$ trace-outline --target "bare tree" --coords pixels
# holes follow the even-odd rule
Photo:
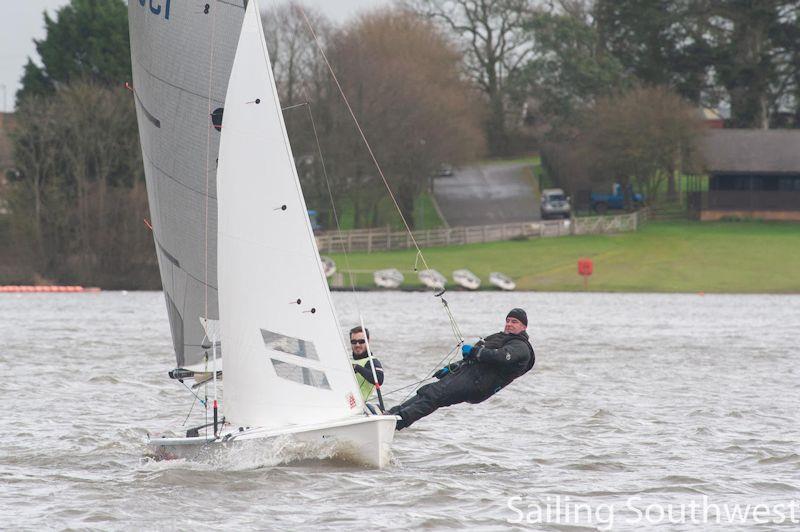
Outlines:
[[[334,69],[397,198],[403,215],[413,225],[413,202],[428,183],[428,177],[444,160],[457,164],[481,155],[483,146],[478,113],[468,85],[460,77],[459,55],[433,25],[410,12],[390,11],[364,16],[339,32],[332,41],[330,55]],[[336,155],[337,171],[351,177],[349,196],[373,207],[383,186],[359,136],[341,101],[331,101],[334,124],[326,141]]]
[[[59,88],[52,97],[28,99],[18,109],[18,126],[14,141],[19,176],[10,184],[10,200],[11,220],[23,246],[32,241],[39,252],[38,274],[64,282],[76,282],[113,287],[158,287],[152,238],[141,221],[147,214],[147,201],[132,98],[125,89],[108,89],[95,84],[78,83]]]
[[[486,121],[486,130],[490,153],[497,155],[506,153],[509,146],[507,118],[512,102],[510,90],[510,80],[517,76],[525,63],[534,54],[534,46],[525,28],[534,9],[532,0],[407,0],[406,4],[417,12],[438,22],[457,38],[465,57],[468,75],[484,95],[488,105],[488,115]]]
[[[284,117],[308,207],[317,211],[324,226],[333,227],[332,207],[328,191],[329,185],[335,201],[341,199],[346,188],[342,182],[342,176],[334,172],[325,174],[314,129],[323,137],[330,134],[329,102],[334,88],[318,46],[326,47],[333,30],[331,22],[320,12],[298,2],[288,2],[274,7],[263,14],[262,18],[273,70],[280,99],[285,109]],[[319,43],[314,38],[315,33]]]
[[[624,185],[635,184],[645,193],[648,201],[653,201],[667,182],[668,197],[673,198],[675,189],[674,182],[676,174],[701,172],[703,164],[698,142],[703,130],[702,119],[695,107],[677,95],[673,90],[662,87],[638,87],[613,96],[601,98],[590,108],[584,111],[578,123],[573,125],[563,124],[550,134],[550,140],[543,145],[542,154],[544,168],[560,185],[575,194],[593,187],[617,182]]]
[[[18,220],[17,229],[26,233],[30,232],[33,239],[35,255],[42,256],[43,237],[44,197],[48,186],[56,177],[56,157],[59,141],[53,122],[54,103],[45,97],[36,96],[29,98],[21,104],[17,110],[17,119],[19,124],[14,133],[14,155],[17,167],[24,170],[24,186],[8,187],[12,194],[12,211],[15,201],[28,205],[32,215],[26,220]]]
[[[657,87],[653,88],[636,88],[618,96],[602,98],[585,114],[580,141],[586,143],[595,181],[628,183],[635,182],[652,200],[665,181],[674,180],[675,172],[693,172],[699,170],[701,163],[697,140],[702,130],[702,121],[695,108],[668,88]]]
[[[262,15],[262,19],[273,71],[281,100],[286,107],[304,102],[315,92],[315,83],[323,72],[324,64],[321,59],[315,42],[306,22],[306,16],[322,45],[326,43],[332,30],[331,22],[318,11],[296,2],[289,2],[272,8]]]

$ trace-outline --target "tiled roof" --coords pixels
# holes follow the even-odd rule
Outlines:
[[[707,169],[710,173],[733,172],[788,173],[800,173],[800,130],[777,129],[769,130],[741,129],[718,129],[707,131],[702,141],[702,147]]]

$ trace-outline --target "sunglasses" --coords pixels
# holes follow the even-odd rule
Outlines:
[[[357,345],[365,344],[367,340],[363,339],[353,339],[350,341],[351,345]]]

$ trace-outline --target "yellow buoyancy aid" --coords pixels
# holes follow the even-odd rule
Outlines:
[[[365,401],[371,396],[374,390],[375,386],[364,378],[360,373],[356,373],[356,378],[362,398]],[[371,370],[368,365],[370,358],[368,357],[364,357],[360,359],[354,359],[354,363]]]

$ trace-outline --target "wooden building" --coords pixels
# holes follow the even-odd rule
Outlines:
[[[748,218],[770,220],[791,220],[800,221],[800,130],[768,130],[712,129],[705,134],[702,147],[708,175],[708,190],[694,195],[690,202],[701,220],[718,220],[724,218]]]

